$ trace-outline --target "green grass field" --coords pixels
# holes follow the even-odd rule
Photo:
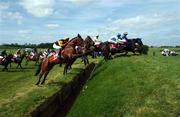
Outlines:
[[[164,57],[160,55],[160,48],[154,48],[150,50],[149,55],[135,56],[128,56],[116,57],[112,60],[105,62],[100,59],[90,60],[97,63],[101,61],[94,72],[92,78],[87,84],[76,101],[70,112],[68,116],[77,117],[94,117],[105,116],[110,117],[115,116],[126,116],[124,117],[135,116],[137,117],[142,116],[146,117],[148,116],[152,117],[157,116],[165,116],[170,117],[179,116],[180,108],[180,71],[180,56],[174,57]],[[38,78],[32,75],[35,73],[35,67],[33,61],[26,67],[24,62],[23,65],[24,69],[15,69],[16,65],[15,63],[12,63],[12,68],[7,72],[0,72],[0,117],[13,117],[26,116],[40,104],[57,91],[65,84],[71,81],[72,77],[76,75],[81,70],[85,67],[78,59],[73,66],[73,70],[65,76],[62,75],[63,67],[55,66],[48,76],[45,85],[39,86],[34,85]],[[10,48],[6,51],[11,52],[16,51]],[[153,51],[156,52],[156,56],[152,56]],[[180,52],[180,49],[175,49]],[[0,69],[3,68],[1,65]]]
[[[36,68],[34,65],[34,62],[30,62],[27,66],[25,66],[25,62],[22,63],[22,67],[24,67],[24,69],[16,69],[17,64],[13,63],[12,64],[12,68],[7,72],[2,72],[1,70],[4,66],[0,66],[0,117],[17,117],[29,115],[29,111],[30,112],[36,108],[37,106],[43,102],[57,91],[65,84],[71,81],[74,76],[82,70],[82,69],[86,67],[82,64],[80,59],[74,63],[72,67],[72,71],[65,76],[63,76],[63,67],[65,66],[60,67],[57,65],[51,70],[44,85],[42,86],[36,86],[35,84],[37,81],[37,77],[33,76],[35,72]],[[16,50],[11,49],[7,49],[8,52],[13,52]],[[89,61],[94,62],[98,62],[98,60],[92,60],[92,59]]]
[[[98,65],[96,70],[93,75],[92,79],[87,83],[83,91],[81,91],[80,95],[73,106],[67,117],[179,117],[180,115],[180,56],[172,57],[164,57],[160,55],[160,49],[154,48],[150,50],[149,55],[120,57],[114,59],[107,62],[102,62]],[[156,56],[153,56],[153,51],[156,52]],[[180,49],[175,49],[179,51]]]

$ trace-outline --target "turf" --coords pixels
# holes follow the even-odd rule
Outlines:
[[[82,70],[82,69],[86,67],[82,64],[80,59],[79,59],[73,64],[72,68],[73,68],[71,72],[67,75],[63,76],[63,67],[65,66],[60,67],[57,65],[51,70],[49,74],[45,83],[45,85],[37,86],[35,84],[37,81],[37,77],[35,76],[34,75],[36,68],[34,65],[34,62],[30,62],[26,67],[24,60],[22,64],[23,69],[16,69],[17,64],[13,63],[12,64],[12,68],[10,68],[8,72],[4,72],[0,71],[0,113],[0,117],[12,117],[29,116],[29,113],[33,110],[40,104],[43,102],[57,91],[65,84],[71,81],[74,76]],[[90,59],[91,62],[97,62],[99,61],[94,59]],[[8,49],[8,52],[13,52],[16,50],[10,49]],[[4,67],[0,66],[0,70]]]
[[[73,107],[68,115],[70,117],[173,117],[180,116],[180,61],[180,56],[174,57],[164,57],[160,55],[160,49],[154,48],[150,50],[149,55],[135,56],[131,55],[124,57],[115,57],[114,59],[107,62],[101,62],[97,67],[91,79],[87,84],[80,94]],[[156,56],[153,56],[152,52],[156,52]]]

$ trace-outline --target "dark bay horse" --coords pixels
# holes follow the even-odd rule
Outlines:
[[[53,67],[54,65],[62,63],[66,63],[65,67],[63,68],[66,69],[66,73],[68,68],[68,67],[74,60],[74,58],[78,57],[78,55],[75,48],[77,46],[82,46],[83,40],[79,34],[78,35],[78,36],[72,39],[68,42],[67,43],[64,48],[61,52],[61,53],[63,57],[61,58],[60,59],[57,55],[53,55],[49,57],[42,61],[43,62],[39,64],[39,68],[37,70],[35,75],[38,75],[39,73],[39,78],[37,83],[35,84],[38,85],[39,85],[40,81],[42,76],[44,75],[44,78],[42,82],[41,83],[41,84],[45,84],[44,83],[48,74]],[[65,70],[64,71],[65,73]]]
[[[106,42],[102,42],[98,45],[95,46],[95,51],[99,53],[100,52],[102,56],[103,56],[105,61],[106,61],[111,58],[110,44],[107,40]]]
[[[85,53],[82,57],[82,62],[84,62],[84,66],[85,65],[89,64],[89,61],[87,55],[92,55],[92,51],[93,53],[95,49],[95,43],[90,36],[87,36],[85,40],[84,41]]]
[[[116,43],[109,43],[109,46],[111,54],[113,55],[117,53],[125,53],[126,56],[128,53],[129,52],[133,52],[135,55],[137,51],[139,53],[141,54],[142,52],[143,44],[140,38],[134,38],[132,39],[128,39],[126,43],[122,44],[120,43],[114,44]]]
[[[132,39],[128,39],[127,43],[125,47],[122,49],[125,51],[125,55],[127,55],[128,52],[133,52],[135,55],[137,51],[140,55],[142,53],[143,45],[142,40],[141,42],[141,38],[134,38]]]
[[[3,65],[4,67],[2,70],[2,71],[7,70],[8,72],[8,67],[7,69],[8,65],[12,62],[13,55],[12,54],[8,54],[10,55],[7,55],[5,59],[4,60],[3,62],[1,59],[0,65]]]
[[[109,45],[110,43],[106,41],[107,42],[105,42],[100,43],[99,47],[100,45],[100,50],[103,56],[105,61],[109,60],[111,57],[110,46]]]

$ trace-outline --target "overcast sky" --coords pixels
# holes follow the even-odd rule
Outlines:
[[[53,42],[65,36],[73,37],[80,33],[84,37],[87,35],[94,36],[99,34],[101,40],[105,41],[112,36],[117,35],[117,33],[129,32],[128,38],[138,37],[142,38],[143,42],[148,45],[180,45],[180,0],[0,0],[0,44],[5,43],[34,43],[49,42]]]

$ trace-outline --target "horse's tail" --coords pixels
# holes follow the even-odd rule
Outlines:
[[[36,76],[40,73],[41,69],[42,62],[41,61],[37,67],[37,69],[35,75]]]

